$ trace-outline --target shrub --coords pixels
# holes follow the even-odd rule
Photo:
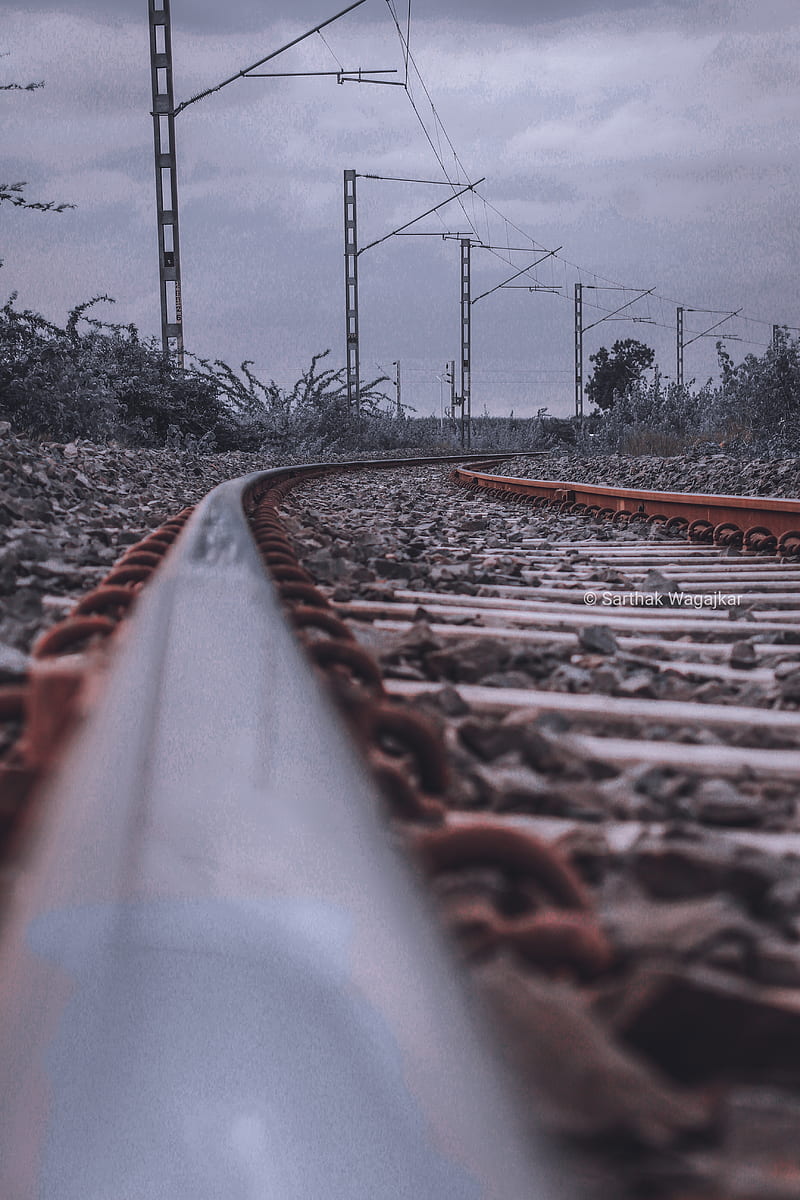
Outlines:
[[[761,357],[749,353],[738,366],[734,366],[723,344],[716,343],[722,378],[718,406],[727,426],[761,441],[768,440],[777,445],[797,447],[800,442],[800,340],[791,338],[786,329],[777,329],[774,340]]]
[[[196,360],[199,377],[216,389],[226,413],[217,430],[217,442],[224,448],[263,449],[278,453],[302,451],[307,454],[342,449],[360,444],[364,448],[385,448],[392,440],[391,428],[397,433],[408,417],[398,422],[381,406],[389,400],[378,388],[388,377],[381,377],[361,385],[361,418],[349,409],[344,369],[337,371],[319,366],[331,351],[327,350],[313,356],[310,365],[289,390],[272,381],[264,382],[253,373],[251,360],[243,362],[238,373],[222,360]]]
[[[652,382],[636,382],[625,395],[618,396],[613,408],[593,423],[593,446],[633,453],[678,453],[707,441],[733,448],[782,453],[800,450],[800,341],[791,339],[786,330],[778,330],[773,344],[760,356],[750,354],[736,367],[721,341],[717,346],[722,381],[717,387],[710,381],[695,391],[693,383],[680,387],[674,383],[664,386],[658,373]]]
[[[65,440],[82,437],[100,441],[113,437],[136,445],[164,445],[170,430],[200,438],[224,419],[223,407],[212,382],[196,372],[181,372],[152,341],[141,342],[136,327],[111,325],[86,316],[89,309],[108,297],[96,297],[72,309],[63,329],[33,312],[14,309],[14,294],[0,312],[0,414],[22,432]]]
[[[361,413],[358,417],[348,406],[345,371],[326,366],[328,351],[314,355],[309,366],[289,389],[257,377],[249,360],[236,371],[222,360],[203,360],[190,355],[187,369],[179,368],[154,339],[142,340],[135,326],[104,322],[91,315],[95,306],[110,299],[101,295],[73,308],[62,328],[34,312],[17,310],[13,295],[0,311],[0,419],[9,420],[18,432],[65,441],[82,438],[100,442],[112,439],[131,446],[167,446],[184,449],[266,451],[272,460],[292,460],[392,452],[455,453],[460,450],[460,422],[432,417],[416,418],[407,406],[398,416],[395,403],[380,390],[387,377],[364,381],[361,390]],[[548,417],[542,408],[535,418],[476,416],[471,422],[471,448],[476,451],[522,450],[575,441],[574,424]]]

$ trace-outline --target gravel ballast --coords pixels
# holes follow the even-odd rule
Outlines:
[[[267,454],[234,452],[207,454],[165,449],[136,449],[78,441],[71,443],[39,442],[13,434],[7,422],[0,422],[0,667],[15,661],[9,649],[27,650],[38,633],[64,615],[73,599],[92,587],[129,545],[188,504],[194,504],[214,486],[239,475],[277,465]],[[772,460],[698,451],[677,458],[634,457],[553,452],[533,458],[511,458],[492,469],[500,474],[665,489],[795,497],[800,495],[800,458]],[[456,586],[443,577],[436,586]]]
[[[463,643],[437,638],[422,601],[404,634],[382,635],[365,624],[361,636],[393,680],[436,682],[440,689],[424,707],[435,717],[456,716],[446,736],[462,789],[453,799],[467,818],[494,815],[558,822],[560,845],[582,872],[616,956],[615,969],[588,989],[524,969],[506,953],[473,965],[474,980],[515,1056],[530,1113],[567,1144],[571,1162],[582,1164],[587,1197],[788,1200],[800,1179],[795,1126],[800,1107],[800,953],[800,900],[795,859],[773,848],[769,838],[796,837],[800,825],[793,788],[652,768],[609,771],[574,748],[565,721],[491,717],[458,703],[457,685],[470,682],[493,688],[537,685],[556,693],[602,692],[612,698],[673,699],[780,709],[800,705],[793,644],[767,662],[776,668],[771,683],[752,683],[749,674],[766,666],[757,639],[737,642],[731,660],[742,680],[685,679],[626,651],[599,618],[570,645],[520,646],[470,635],[470,618],[463,619]],[[22,672],[29,642],[99,580],[128,545],[226,479],[272,465],[263,454],[209,454],[31,442],[0,427],[0,666],[11,679]],[[334,601],[391,595],[393,588],[480,596],[499,583],[537,585],[519,552],[526,537],[578,542],[587,536],[587,522],[497,504],[450,488],[440,467],[413,475],[380,474],[367,496],[356,476],[312,484],[287,497],[287,525],[305,565]],[[674,460],[557,455],[502,464],[497,473],[689,491],[797,495],[800,469],[795,461],[768,463],[708,453]],[[598,541],[633,544],[642,533],[597,526]],[[580,568],[581,552],[565,544],[559,572]],[[597,583],[631,586],[611,568]],[[773,1187],[780,1162],[788,1187]],[[492,892],[494,878],[475,884]]]
[[[634,456],[553,452],[534,458],[510,458],[492,469],[492,473],[530,479],[543,479],[668,491],[795,498],[800,496],[800,458],[768,459],[714,451],[693,451],[677,457]]]
[[[800,703],[797,634],[766,652],[769,629],[735,640],[721,630],[723,660],[701,633],[695,665],[685,673],[672,669],[686,643],[631,646],[597,611],[597,623],[535,643],[478,629],[485,619],[472,603],[524,585],[532,602],[604,589],[656,591],[679,587],[653,568],[639,585],[603,555],[626,550],[680,555],[687,545],[650,526],[620,528],[587,518],[536,510],[451,486],[440,467],[353,476],[304,484],[286,498],[282,512],[297,555],[365,648],[378,657],[388,687],[427,688],[409,701],[441,731],[451,772],[449,828],[517,829],[554,843],[580,873],[613,956],[612,964],[586,983],[565,968],[551,973],[519,951],[512,937],[491,943],[492,923],[520,928],[531,914],[514,873],[479,863],[439,875],[431,885],[522,1094],[522,1118],[549,1131],[564,1152],[564,1193],[588,1200],[787,1200],[800,1194],[795,1115],[800,1111],[800,888],[796,882],[800,827],[796,778],[763,778],[749,765],[727,772],[726,753],[799,748],[800,736],[791,712]],[[599,734],[653,741],[717,750],[720,774],[699,772],[681,757],[678,765],[614,763],[597,737],[590,755],[581,738]],[[516,463],[528,477],[593,480],[678,490],[665,470],[653,479],[637,459],[630,474],[569,455]],[[505,712],[486,700],[501,689],[540,689],[549,696],[605,697],[591,718],[573,704],[549,713],[542,703]],[[705,722],[698,709],[746,705],[751,725],[728,728]],[[658,725],[646,707],[662,701],[693,705],[685,724]],[[612,723],[602,710],[623,702],[634,707]],[[713,490],[700,471],[679,489]],[[384,604],[403,605],[394,623]],[[785,735],[775,727],[784,714],[791,720]],[[452,616],[460,592],[465,615]],[[731,564],[757,561],[733,554]]]
[[[127,547],[186,506],[196,503],[213,487],[230,478],[273,465],[261,454],[227,453],[208,456],[163,449],[131,449],[87,443],[40,443],[12,435],[6,423],[0,423],[0,668],[2,672],[5,648],[28,649],[37,634],[63,616],[75,598],[95,585]]]

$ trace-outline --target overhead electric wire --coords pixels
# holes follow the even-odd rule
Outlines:
[[[408,76],[408,63],[412,66],[430,106],[434,121],[438,139],[438,130],[442,131],[456,163],[463,174],[469,179],[469,174],[457,153],[454,145],[442,123],[427,87],[400,26],[393,0],[385,0],[393,19],[404,53]],[[406,78],[406,94],[424,134],[448,182],[456,190],[444,161],[441,146],[437,149],[418,108],[409,86],[408,78]],[[478,233],[474,220],[471,220],[463,203],[459,201],[460,206],[469,225],[477,237]]]
[[[427,86],[400,26],[394,0],[386,0],[406,58],[406,67],[411,63],[430,107],[434,122],[438,142],[440,129],[444,136],[459,170],[468,177],[469,173],[459,156],[437,110]],[[418,122],[448,182],[455,192],[455,185],[451,179],[441,151],[441,143],[437,149],[430,134],[407,82],[405,90]],[[476,197],[480,199],[484,206],[484,215],[487,206],[502,216],[494,206],[488,203],[483,195],[475,191],[473,195],[473,214],[470,216],[464,203],[459,199],[459,205],[469,226],[477,239],[483,246],[485,242],[491,243],[491,234],[488,218],[486,216],[487,236],[484,240],[478,230],[474,209],[474,202]],[[489,244],[484,246],[497,258],[510,266],[517,266],[514,262]],[[509,222],[525,239],[531,241],[533,247],[549,253],[544,246],[538,247],[535,240],[514,224]]]
[[[430,134],[409,86],[409,64],[411,64],[430,107],[437,139],[441,130],[455,162],[465,176],[470,177],[439,115],[431,95],[410,48],[411,0],[408,0],[407,27],[405,36],[400,25],[394,0],[386,0],[402,47],[406,74],[405,91],[418,122],[449,185],[455,190],[455,185],[445,164],[440,144],[438,150]],[[547,250],[475,188],[471,192],[473,207],[472,219],[459,197],[459,206],[478,243],[508,265],[517,266],[514,262],[486,243],[492,242],[487,208],[529,242],[532,249]],[[572,262],[556,252],[551,252],[550,257],[559,259],[564,265],[564,293],[559,290],[554,293],[570,302],[567,274],[567,266],[578,272],[579,279],[582,273],[597,281],[616,287],[624,287],[617,281]],[[749,321],[767,327],[776,326],[800,333],[800,328],[745,315],[739,309],[735,314],[742,321]],[[487,230],[485,242],[478,231],[474,207],[476,199],[483,203]],[[645,294],[655,300],[689,308],[684,303],[651,290]],[[584,298],[584,305],[613,316],[615,311]],[[674,332],[675,326],[664,321],[658,321],[648,315],[647,322],[654,325]],[[769,344],[742,338],[737,335],[727,335],[749,345],[764,346]]]

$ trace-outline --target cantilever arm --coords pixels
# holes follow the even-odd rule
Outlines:
[[[346,8],[289,42],[214,86],[210,87],[182,102],[174,110],[173,117],[182,111],[190,105],[203,98],[219,91],[226,86],[240,78],[316,33],[323,28],[362,4],[366,0],[357,0]]]
[[[548,258],[556,254],[563,246],[559,246],[555,250],[547,252],[534,262],[516,272],[506,280],[476,297],[470,302],[473,304],[500,288],[504,287],[513,280],[540,264]]]
[[[583,328],[582,332],[585,332],[634,304],[637,300],[641,299],[645,296],[652,294],[653,290],[652,288],[642,292],[631,300],[617,309],[589,325]]]
[[[361,248],[358,252],[359,255],[366,250],[375,246],[406,229],[411,225],[434,212],[466,192],[472,190],[480,183],[484,181],[485,177],[473,183],[469,184],[459,191],[448,197],[443,201],[389,233]]]
[[[727,321],[741,312],[741,307],[740,309],[726,314],[723,318],[701,333],[690,339],[686,342],[684,342],[684,348],[699,338],[702,337],[716,329]]]

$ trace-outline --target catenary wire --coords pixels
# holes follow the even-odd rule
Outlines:
[[[440,130],[452,154],[454,161],[464,174],[469,177],[435,105],[409,44],[411,16],[411,4],[409,0],[407,20],[408,33],[404,34],[398,18],[394,0],[385,0],[402,46],[407,77],[405,90],[417,120],[450,186],[455,189],[441,151]],[[531,243],[533,249],[543,249],[535,239],[475,189],[471,194],[473,213],[472,218],[460,197],[458,203],[469,226],[479,243],[484,242],[478,231],[474,208],[477,200],[483,203],[487,228],[487,240],[491,239],[487,209]],[[439,147],[435,145],[409,87],[408,78],[409,63],[417,77],[430,107]],[[565,270],[564,294],[554,292],[569,303],[567,266],[578,273],[579,279],[583,275],[614,287],[626,286],[598,272],[584,268],[555,252],[552,257],[557,257],[563,262]],[[753,323],[769,328],[777,323],[740,313],[736,314],[739,320]],[[685,303],[652,290],[653,299],[689,308]],[[489,252],[508,265],[515,266],[513,260],[494,247]],[[767,347],[771,344],[736,336],[735,340],[747,345]],[[613,311],[585,297],[584,306],[607,312]],[[648,323],[672,331],[675,325],[652,319]],[[782,325],[780,326],[800,333],[800,328]]]

